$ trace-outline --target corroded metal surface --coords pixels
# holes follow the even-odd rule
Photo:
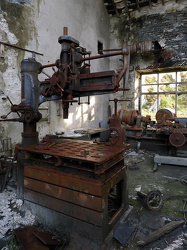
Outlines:
[[[183,146],[186,142],[186,138],[183,133],[179,132],[173,132],[169,137],[169,141],[171,144],[172,145],[175,147],[179,147]]]
[[[162,122],[168,120],[174,119],[175,116],[173,112],[168,109],[161,109],[159,110],[158,110],[156,114],[156,118],[157,122]]]
[[[48,148],[38,149],[39,145],[33,145],[19,148],[24,151],[39,153],[42,154],[49,154],[53,156],[57,156],[61,157],[74,159],[76,160],[80,160],[97,163],[102,163],[111,159],[117,154],[123,153],[123,151],[131,147],[127,144],[120,147],[113,146],[101,143],[96,143],[78,140],[64,139],[63,138],[60,142],[50,147],[49,151]]]
[[[121,146],[125,145],[126,137],[126,131],[125,129],[121,127],[121,121],[119,117],[118,116],[114,116],[110,118],[109,121],[111,133],[110,143],[111,141],[112,145]]]
[[[136,123],[136,119],[139,114],[139,111],[137,110],[123,110],[125,111],[118,110],[118,116],[120,116],[120,113],[123,112],[122,118],[122,122],[123,122],[131,126],[135,125]]]
[[[123,48],[121,51],[93,56],[90,56],[91,52],[79,45],[79,41],[68,35],[68,31],[67,27],[64,27],[64,32],[63,36],[60,36],[58,40],[61,45],[61,51],[60,56],[55,63],[47,65],[42,65],[33,58],[24,59],[21,63],[21,76],[22,80],[21,91],[21,103],[17,105],[11,103],[11,110],[7,115],[2,117],[3,120],[12,112],[16,112],[19,117],[14,120],[23,123],[22,143],[23,146],[32,145],[38,143],[38,135],[36,123],[42,118],[42,114],[39,111],[39,105],[47,101],[62,100],[63,118],[67,120],[68,116],[69,105],[78,101],[73,99],[79,97],[78,105],[80,102],[80,97],[105,94],[108,93],[112,93],[127,89],[121,88],[119,83],[123,76],[127,70],[127,60],[129,52],[127,48]],[[121,55],[125,58],[123,69],[117,74],[114,70],[91,73],[91,69],[90,60],[113,56]],[[52,76],[50,76],[41,70],[48,67],[53,67],[54,72]],[[38,74],[44,73],[48,78],[43,81],[38,80]],[[12,121],[12,119],[6,119],[6,121]]]
[[[32,226],[25,228],[19,228],[14,230],[14,232],[18,241],[19,241],[21,245],[23,250],[34,250],[32,249],[39,250],[45,250],[49,249],[48,247],[43,245],[39,239],[35,237],[33,233],[36,231],[36,228]]]

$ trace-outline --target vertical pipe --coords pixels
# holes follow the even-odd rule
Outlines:
[[[68,27],[63,27],[63,35],[66,36],[68,35]]]
[[[30,107],[33,109],[30,111],[33,116],[38,115],[39,95],[39,85],[40,83],[38,79],[38,77],[39,69],[42,65],[33,58],[28,58],[30,59],[26,59],[22,60],[21,65],[22,86],[21,93],[21,99],[22,97],[21,104],[25,107]],[[23,126],[22,141],[22,145],[25,146],[34,144],[38,143],[38,133],[36,130],[36,120],[34,119],[33,121],[29,122],[25,120],[25,113],[24,111],[22,115],[23,117]]]

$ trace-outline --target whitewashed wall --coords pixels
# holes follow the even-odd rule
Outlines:
[[[102,0],[27,0],[23,1],[19,0],[1,0],[0,5],[0,41],[12,44],[45,54],[44,56],[36,55],[36,60],[44,64],[53,63],[59,58],[61,46],[58,42],[58,37],[62,35],[63,27],[67,26],[69,31],[69,35],[79,40],[80,45],[92,51],[92,55],[97,54],[97,45],[98,41],[102,42],[105,48],[110,48],[110,22],[104,5]],[[100,120],[107,120],[108,116],[109,95],[91,97],[91,106],[74,104],[69,108],[69,120],[63,120],[61,106],[61,101],[56,101],[41,105],[50,109],[43,112],[44,117],[49,116],[48,121],[39,121],[38,128],[40,139],[47,133],[54,133],[82,127],[98,127]],[[3,94],[8,95],[14,104],[19,104],[21,99],[20,96],[20,89],[21,85],[20,78],[20,61],[33,55],[30,53],[8,47],[5,47],[5,51],[4,58],[0,58],[0,107],[1,105],[0,115],[6,114],[9,110],[10,106],[7,100],[2,100]],[[11,137],[13,144],[21,142],[22,123],[13,122],[0,122],[0,135]],[[110,59],[92,60],[92,72],[108,70],[113,68],[109,65]],[[46,74],[52,75],[52,69],[45,69]],[[16,113],[10,114],[9,118],[17,117]],[[40,79],[46,78],[45,75],[40,75]]]

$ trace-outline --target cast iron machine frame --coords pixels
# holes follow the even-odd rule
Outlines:
[[[128,208],[127,170],[124,161],[123,151],[129,148],[125,141],[119,139],[117,145],[105,144],[99,144],[91,142],[81,142],[76,140],[45,138],[39,143],[36,127],[37,123],[42,117],[38,109],[39,105],[45,101],[62,100],[63,116],[64,119],[68,118],[68,112],[69,104],[75,102],[74,98],[93,95],[112,93],[122,90],[123,91],[128,89],[121,88],[119,83],[127,69],[128,56],[130,52],[125,48],[116,52],[94,56],[90,56],[90,52],[79,45],[79,41],[69,36],[67,28],[65,26],[63,35],[58,40],[61,45],[61,50],[60,57],[54,64],[42,65],[33,58],[24,59],[21,63],[21,75],[22,79],[21,96],[21,103],[17,105],[12,104],[11,111],[19,113],[19,118],[14,119],[23,123],[22,143],[16,146],[18,165],[18,196],[23,199],[31,206],[34,211],[43,216],[43,209],[49,213],[59,213],[63,227],[71,224],[70,231],[74,229],[79,231],[86,230],[86,236],[96,240],[103,241],[107,235]],[[90,73],[90,60],[117,55],[124,55],[124,67],[118,75],[113,71]],[[48,67],[53,67],[55,72],[52,76],[41,82],[38,79],[38,75],[43,69]],[[118,128],[118,136],[122,133],[124,139],[124,132]]]

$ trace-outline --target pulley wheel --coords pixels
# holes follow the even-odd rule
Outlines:
[[[175,116],[175,114],[168,109],[162,109],[158,110],[156,114],[156,118],[157,122],[161,122],[165,121],[169,119],[173,119]]]
[[[174,132],[169,136],[169,140],[170,144],[174,146],[175,147],[179,147],[183,146],[186,142],[186,138],[185,138],[184,134],[183,134],[180,132]]]
[[[151,191],[147,194],[146,201],[148,209],[153,211],[158,210],[162,207],[163,203],[163,196],[161,192],[159,191]]]

